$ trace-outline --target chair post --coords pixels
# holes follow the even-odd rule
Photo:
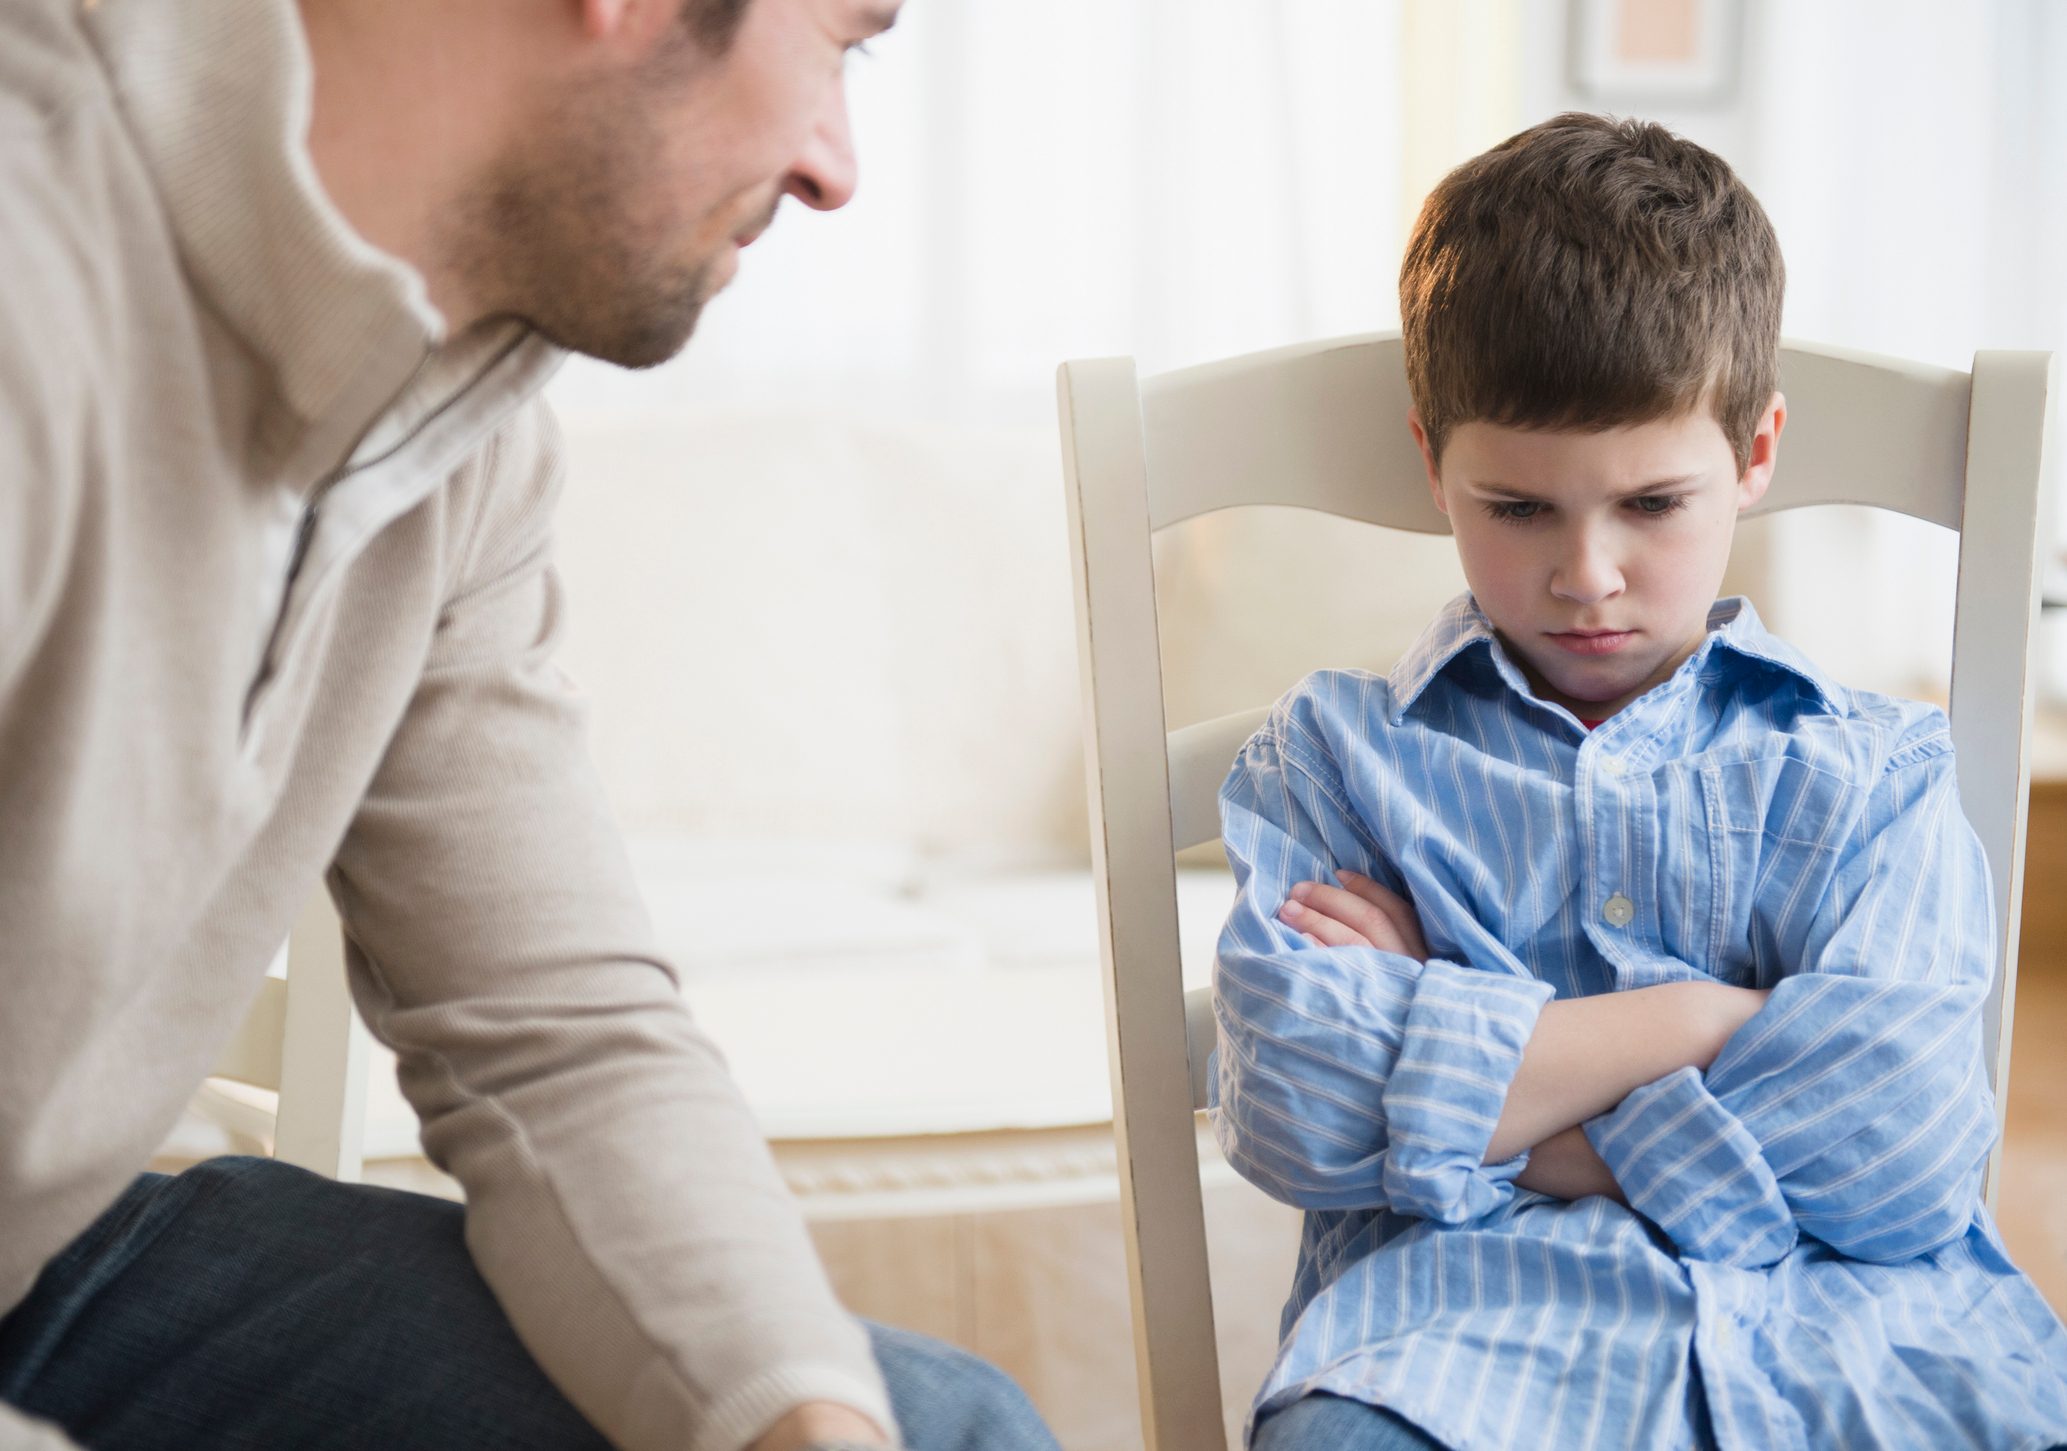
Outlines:
[[[327,893],[319,887],[291,930],[279,1081],[279,1108],[275,1128],[275,1157],[344,1182],[360,1178],[370,1037],[354,1014],[345,969],[341,928]]]
[[[1985,1172],[1984,1197],[1992,1210],[1997,1196],[2012,1035],[2029,781],[2029,748],[2034,706],[2031,684],[2038,599],[2042,503],[2052,362],[2045,352],[1982,351],[1973,360],[1951,691],[1951,718],[1963,810],[1985,848],[1991,870],[1998,967],[1984,1014],[1984,1060],[1995,1099],[1997,1138]]]
[[[1138,387],[1131,358],[1065,363],[1058,385],[1086,726],[1087,774],[1120,1188],[1146,1451],[1196,1451],[1225,1445],[1188,1050],[1176,904],[1169,777],[1151,561],[1146,465]]]

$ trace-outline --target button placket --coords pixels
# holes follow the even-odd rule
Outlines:
[[[1628,921],[1633,909],[1618,922],[1610,903],[1629,905],[1621,890],[1625,868],[1617,772],[1614,758],[1604,751],[1597,735],[1587,742],[1582,754],[1580,806],[1587,816],[1583,826],[1589,844],[1591,873],[1587,888],[1596,922],[1616,929]],[[1599,943],[1612,959],[1615,955],[1605,939]]]

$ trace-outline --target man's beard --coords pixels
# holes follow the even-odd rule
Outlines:
[[[716,254],[682,259],[683,240],[704,230],[703,220],[669,213],[666,182],[642,168],[637,159],[664,154],[650,114],[636,95],[569,105],[540,141],[511,156],[482,183],[471,202],[455,209],[447,249],[486,311],[516,317],[562,348],[628,368],[647,368],[671,359],[687,343],[715,287]],[[728,231],[712,245],[721,249],[731,241]]]
[[[486,225],[477,231],[469,273],[486,284],[480,293],[497,314],[519,318],[559,347],[628,368],[648,368],[673,358],[687,343],[711,294],[714,260],[706,258],[689,265],[670,265],[653,225],[636,225],[605,177],[564,175],[541,186],[534,170],[530,186],[499,187],[481,214]]]

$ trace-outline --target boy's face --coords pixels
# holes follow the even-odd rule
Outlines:
[[[1539,694],[1584,719],[1604,719],[1667,678],[1699,645],[1723,576],[1738,514],[1762,498],[1770,479],[1786,408],[1776,393],[1762,419],[1743,475],[1719,424],[1705,408],[1663,420],[1607,430],[1546,431],[1470,422],[1451,430],[1438,470],[1417,417],[1409,420],[1423,454],[1435,503],[1448,515],[1473,595]]]

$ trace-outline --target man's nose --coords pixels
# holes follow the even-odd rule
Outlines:
[[[843,84],[837,88],[825,114],[813,130],[786,179],[784,191],[816,210],[829,211],[843,207],[853,197],[858,177]]]
[[[1574,540],[1570,550],[1553,574],[1551,586],[1553,595],[1576,604],[1590,604],[1611,598],[1623,591],[1624,581],[1620,569],[1604,542],[1590,535],[1582,535]]]

